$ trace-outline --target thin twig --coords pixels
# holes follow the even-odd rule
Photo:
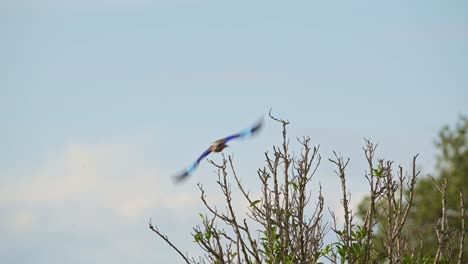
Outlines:
[[[188,259],[175,245],[171,243],[167,236],[160,233],[157,227],[153,226],[152,223],[151,219],[150,218],[149,224],[149,228],[158,235],[168,244],[175,250],[179,253],[179,255],[183,258],[185,262],[189,264],[190,263]]]
[[[466,232],[465,227],[465,210],[464,197],[463,190],[460,190],[459,193],[460,197],[460,201],[461,219],[461,225],[460,244],[458,258],[458,264],[460,264],[462,263],[462,259],[464,252],[465,232]]]

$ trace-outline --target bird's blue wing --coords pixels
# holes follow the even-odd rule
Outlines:
[[[203,152],[196,161],[197,165],[198,165],[198,164],[201,160],[207,156],[212,152],[210,148],[209,148]]]
[[[210,154],[211,152],[210,148],[206,150],[198,157],[198,159],[189,166],[188,166],[184,172],[174,177],[176,182],[179,182],[183,180],[193,173],[198,166],[201,160]]]
[[[263,122],[261,120],[251,127],[247,128],[243,130],[238,133],[231,135],[225,138],[224,139],[224,143],[226,143],[231,140],[237,138],[241,137],[246,137],[250,136],[256,132],[261,128]]]
[[[188,166],[184,172],[180,174],[175,176],[174,178],[176,182],[179,182],[185,179],[193,173],[198,166],[202,159],[203,159],[213,151],[209,148],[203,152],[197,159],[195,162],[194,162],[189,166]],[[261,120],[251,127],[245,129],[233,135],[231,135],[223,139],[224,143],[226,143],[231,140],[236,138],[243,137],[247,137],[257,132],[261,127],[263,122],[262,121],[264,120]]]

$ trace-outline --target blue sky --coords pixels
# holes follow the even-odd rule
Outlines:
[[[314,144],[320,144],[323,162],[315,181],[323,184],[327,205],[333,210],[338,207],[339,199],[335,191],[339,183],[327,161],[334,150],[350,157],[349,184],[356,201],[366,191],[364,175],[363,136],[379,142],[379,155],[408,166],[413,154],[420,153],[420,166],[426,174],[433,171],[435,150],[433,144],[438,129],[445,124],[455,124],[458,114],[468,114],[468,5],[466,1],[355,1],[348,3],[301,1],[290,3],[267,1],[225,3],[217,1],[170,1],[128,0],[110,1],[0,0],[0,117],[2,128],[0,132],[0,257],[10,263],[99,263],[110,261],[114,263],[144,262],[177,263],[178,256],[146,228],[149,217],[182,248],[195,255],[200,253],[189,236],[192,226],[199,223],[198,213],[203,212],[195,182],[201,181],[212,195],[213,202],[222,204],[214,182],[214,168],[204,162],[191,180],[180,186],[174,186],[169,177],[188,165],[211,141],[248,126],[272,109],[274,113],[291,121],[290,138],[310,136]],[[263,152],[280,143],[280,127],[267,119],[265,127],[258,137],[234,143],[224,152],[234,155],[239,172],[247,184],[256,185],[256,169],[263,166]]]

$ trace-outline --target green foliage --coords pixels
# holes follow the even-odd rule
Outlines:
[[[194,242],[199,243],[203,235],[201,231],[199,231],[195,233],[194,236]]]
[[[199,230],[194,233],[196,234],[193,234],[194,240],[194,242],[199,243],[200,243],[203,237],[208,241],[212,238],[213,232],[215,232],[215,231],[211,225],[204,225],[205,229],[204,232],[203,232]],[[206,216],[205,216],[201,213],[199,213],[200,218],[205,222],[208,223]]]
[[[448,179],[447,192],[447,203],[448,221],[452,227],[457,228],[460,233],[461,217],[459,207],[459,198],[458,191],[461,189],[465,190],[465,209],[468,204],[466,192],[468,189],[468,156],[468,117],[461,117],[455,127],[451,128],[448,125],[442,128],[435,143],[439,151],[437,158],[437,173],[435,179],[439,184],[444,179]],[[437,239],[432,226],[439,220],[441,209],[441,197],[430,178],[423,178],[418,183],[416,187],[416,194],[413,207],[408,216],[408,227],[406,231],[412,236],[416,236],[422,235],[424,244],[423,251],[423,255],[434,255],[437,249]],[[468,254],[464,254],[463,263],[468,263]],[[465,241],[468,241],[468,237],[465,233]],[[465,215],[465,221],[468,220]]]
[[[461,116],[454,127],[444,126],[439,132],[438,137],[435,141],[435,145],[439,151],[437,157],[436,174],[432,175],[435,181],[440,184],[443,179],[447,179],[447,215],[448,221],[451,227],[456,228],[457,232],[461,232],[461,221],[459,191],[461,189],[465,190],[465,212],[468,204],[466,192],[468,188],[468,142],[468,117]],[[406,224],[402,232],[408,237],[413,238],[408,241],[414,247],[418,247],[419,240],[414,238],[421,238],[422,246],[422,256],[435,256],[438,244],[437,238],[434,229],[434,225],[440,218],[442,209],[441,196],[434,184],[432,177],[423,177],[418,180],[415,187],[415,191],[413,203],[407,219]],[[358,211],[359,216],[364,219],[369,202],[369,196],[361,201]],[[433,259],[429,257],[423,257],[416,262],[412,261],[408,255],[402,259],[403,263],[432,263]],[[387,205],[381,201],[376,207],[376,211],[380,211],[386,210]],[[377,217],[380,230],[385,226],[384,222],[386,219]],[[382,175],[382,170],[378,168],[373,170],[376,177],[380,178]],[[468,263],[468,254],[464,254],[463,263]],[[376,235],[381,237],[383,234],[379,231]],[[408,197],[410,191],[406,191],[405,197]],[[468,241],[468,237],[465,233],[465,241]],[[465,215],[465,222],[468,220]]]
[[[349,238],[346,229],[340,230],[333,230],[338,236],[340,242],[333,243],[325,246],[321,253],[325,256],[328,255],[332,256],[336,254],[340,259],[341,263],[346,263],[346,261],[351,259],[355,262],[359,263],[363,262],[363,258],[366,251],[366,239],[368,232],[366,228],[362,226],[357,225],[356,228],[350,230]]]
[[[271,232],[264,231],[262,232],[264,236],[260,238],[261,249],[259,249],[259,252],[261,252],[267,256],[266,263],[271,264],[271,263],[275,263],[275,261],[281,253],[280,248],[280,235],[277,231],[277,228],[273,225],[270,231]],[[291,257],[287,256],[289,261],[293,261]]]
[[[412,256],[408,255],[404,255],[406,256],[403,256],[402,261],[403,264],[430,264],[434,262],[434,258],[430,257],[423,257],[417,260]]]
[[[377,178],[381,178],[383,174],[383,169],[379,164],[378,168],[374,169],[373,170],[374,174]]]

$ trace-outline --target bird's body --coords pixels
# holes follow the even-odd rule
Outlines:
[[[213,152],[220,152],[225,148],[229,146],[224,142],[224,138],[223,138],[211,143],[211,144],[209,148],[210,151]]]
[[[175,181],[178,182],[182,181],[194,172],[201,160],[207,156],[212,152],[221,152],[224,148],[228,147],[227,142],[233,139],[247,137],[255,133],[260,129],[262,125],[262,121],[259,121],[253,126],[249,128],[245,129],[240,132],[224,138],[219,139],[210,144],[207,150],[206,150],[198,157],[196,161],[191,164],[184,172],[180,174],[175,177]]]

